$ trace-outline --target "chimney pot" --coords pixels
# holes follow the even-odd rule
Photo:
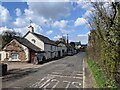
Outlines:
[[[31,25],[28,27],[30,32],[33,33],[34,33],[34,27],[32,27]]]

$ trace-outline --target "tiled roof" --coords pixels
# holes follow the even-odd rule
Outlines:
[[[56,45],[54,41],[50,40],[49,38],[39,34],[36,33],[32,33],[42,41],[47,44]]]
[[[41,50],[41,49],[33,44],[27,40],[28,39],[18,37],[14,37],[14,39],[18,41],[20,43],[32,50],[37,51],[35,52],[40,52]]]

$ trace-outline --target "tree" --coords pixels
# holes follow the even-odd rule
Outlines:
[[[2,37],[2,46],[3,46],[7,43],[11,41],[15,36],[21,37],[21,33],[13,31],[3,31],[1,35]]]

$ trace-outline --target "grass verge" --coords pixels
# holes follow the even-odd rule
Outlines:
[[[90,69],[95,79],[97,87],[100,88],[112,88],[110,89],[115,88],[117,88],[114,82],[114,81],[109,80],[103,72],[101,68],[97,66],[97,65],[94,61],[94,60],[87,59],[89,60],[87,60],[88,66]]]

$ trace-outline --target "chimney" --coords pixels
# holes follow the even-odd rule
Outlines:
[[[30,32],[33,33],[34,33],[34,27],[32,27],[31,25],[28,27]]]

